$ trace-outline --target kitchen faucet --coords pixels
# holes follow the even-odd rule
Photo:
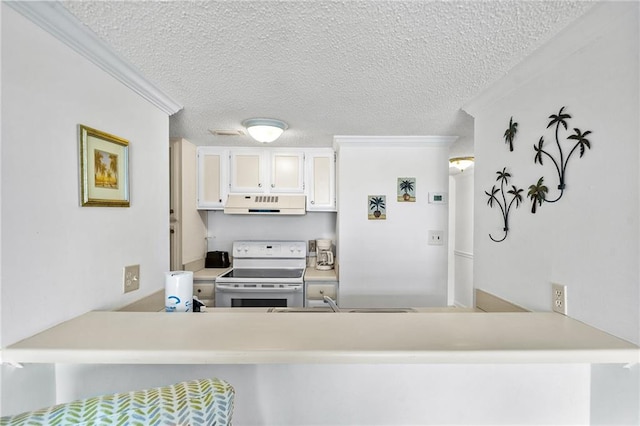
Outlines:
[[[340,310],[335,301],[330,297],[326,295],[324,295],[323,298],[324,302],[328,304],[333,312],[340,312]]]

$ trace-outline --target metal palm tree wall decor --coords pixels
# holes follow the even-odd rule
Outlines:
[[[509,146],[509,150],[513,152],[513,141],[517,132],[517,128],[518,124],[517,122],[513,122],[513,117],[510,118],[509,126],[505,132],[504,134],[505,144],[506,142]]]
[[[559,182],[557,188],[560,192],[557,198],[551,200],[546,198],[547,187],[542,185],[543,177],[539,179],[537,185],[531,185],[529,189],[529,195],[533,202],[532,213],[536,213],[536,202],[541,206],[543,202],[555,202],[562,198],[565,188],[567,163],[578,147],[581,158],[584,154],[586,149],[590,149],[590,142],[586,137],[592,132],[588,130],[583,132],[578,128],[573,128],[574,134],[568,136],[567,141],[576,140],[575,144],[565,158],[562,146],[560,143],[559,134],[561,125],[566,131],[568,128],[567,120],[573,117],[564,112],[564,105],[557,114],[553,114],[549,116],[550,121],[547,128],[555,125],[555,139],[559,154],[559,159],[557,159],[544,149],[544,137],[540,137],[538,144],[534,146],[535,153],[534,162],[543,165],[543,159],[547,158],[551,159],[557,171]],[[535,194],[535,197],[531,195],[533,190]],[[545,190],[540,192],[543,188]]]
[[[534,146],[535,153],[534,164],[543,165],[543,160],[548,157],[553,163],[558,175],[559,183],[557,187],[560,192],[555,199],[547,199],[548,188],[544,183],[544,176],[541,176],[535,184],[529,186],[527,196],[532,202],[531,213],[535,214],[538,208],[545,202],[556,202],[563,196],[566,184],[566,171],[569,160],[575,152],[579,150],[579,157],[583,156],[587,149],[592,148],[587,136],[593,133],[589,130],[583,132],[580,128],[573,128],[574,133],[566,137],[567,142],[576,141],[566,157],[560,142],[560,126],[564,127],[564,130],[568,130],[568,119],[573,118],[564,111],[564,105],[557,114],[549,115],[550,120],[547,129],[555,125],[555,140],[559,154],[559,158],[554,157],[544,147],[544,137],[540,137],[538,144]],[[496,239],[489,233],[489,238],[497,243],[505,240],[509,232],[508,219],[511,208],[514,203],[517,209],[522,201],[522,190],[513,185],[506,193],[504,188],[508,186],[508,181],[511,176],[504,167],[501,171],[495,172],[499,175],[496,180],[500,182],[500,189],[494,184],[490,192],[484,191],[489,198],[487,204],[492,208],[496,203],[501,211],[504,224],[504,236],[500,239]],[[509,146],[509,150],[513,152],[513,142],[517,132],[518,123],[513,121],[513,117],[510,117],[509,126],[504,134],[504,140]],[[507,193],[512,197],[507,204]]]
[[[496,180],[500,182],[500,189],[494,184],[490,192],[485,191],[485,193],[489,198],[487,203],[491,208],[495,204],[497,204],[501,211],[504,224],[503,228],[504,236],[500,239],[495,239],[490,233],[489,235],[490,239],[495,242],[500,242],[505,240],[508,234],[509,229],[508,224],[508,219],[511,208],[515,202],[516,209],[522,201],[522,197],[521,193],[524,189],[518,189],[514,184],[505,194],[505,186],[508,186],[508,181],[511,176],[510,173],[506,172],[506,167],[501,171],[496,172],[498,176]],[[507,194],[511,195],[511,199],[507,204]]]
[[[537,205],[540,207],[546,198],[546,193],[548,192],[548,188],[543,183],[545,177],[540,177],[537,183],[529,186],[528,195],[532,202],[531,212],[534,214],[536,213]]]

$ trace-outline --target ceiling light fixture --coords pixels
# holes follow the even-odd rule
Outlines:
[[[473,165],[475,160],[473,156],[468,156],[470,157],[457,157],[449,159],[450,167],[454,167],[458,169],[462,172],[463,171],[470,166]]]
[[[242,122],[242,125],[246,127],[248,132],[254,140],[264,143],[269,143],[275,141],[288,127],[286,123],[280,120],[265,118],[251,118]]]

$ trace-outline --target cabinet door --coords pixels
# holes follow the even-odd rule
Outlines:
[[[270,192],[300,193],[304,192],[304,155],[302,152],[288,151],[273,151],[271,154],[271,169]]]
[[[320,150],[307,152],[306,159],[308,172],[307,185],[307,211],[336,211],[335,172],[335,155],[333,150]]]
[[[222,209],[228,192],[228,150],[215,147],[198,147],[197,158],[198,156],[197,171],[197,207],[200,209]]]
[[[264,152],[259,150],[233,150],[231,153],[231,165],[230,188],[230,192],[249,193],[258,193],[265,192],[267,188],[265,181],[265,165]]]

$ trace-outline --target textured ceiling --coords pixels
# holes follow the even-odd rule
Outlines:
[[[233,137],[213,136],[208,129],[242,129],[241,122],[250,117],[271,117],[285,120],[291,127],[273,146],[330,146],[334,135],[455,135],[461,138],[451,153],[468,154],[473,152],[473,119],[460,110],[462,105],[503,76],[515,65],[594,4],[582,1],[322,1],[182,1],[156,2],[70,1],[62,4],[151,81],[183,105],[184,109],[171,117],[170,132],[172,137],[183,137],[199,145],[255,145],[248,136]]]

